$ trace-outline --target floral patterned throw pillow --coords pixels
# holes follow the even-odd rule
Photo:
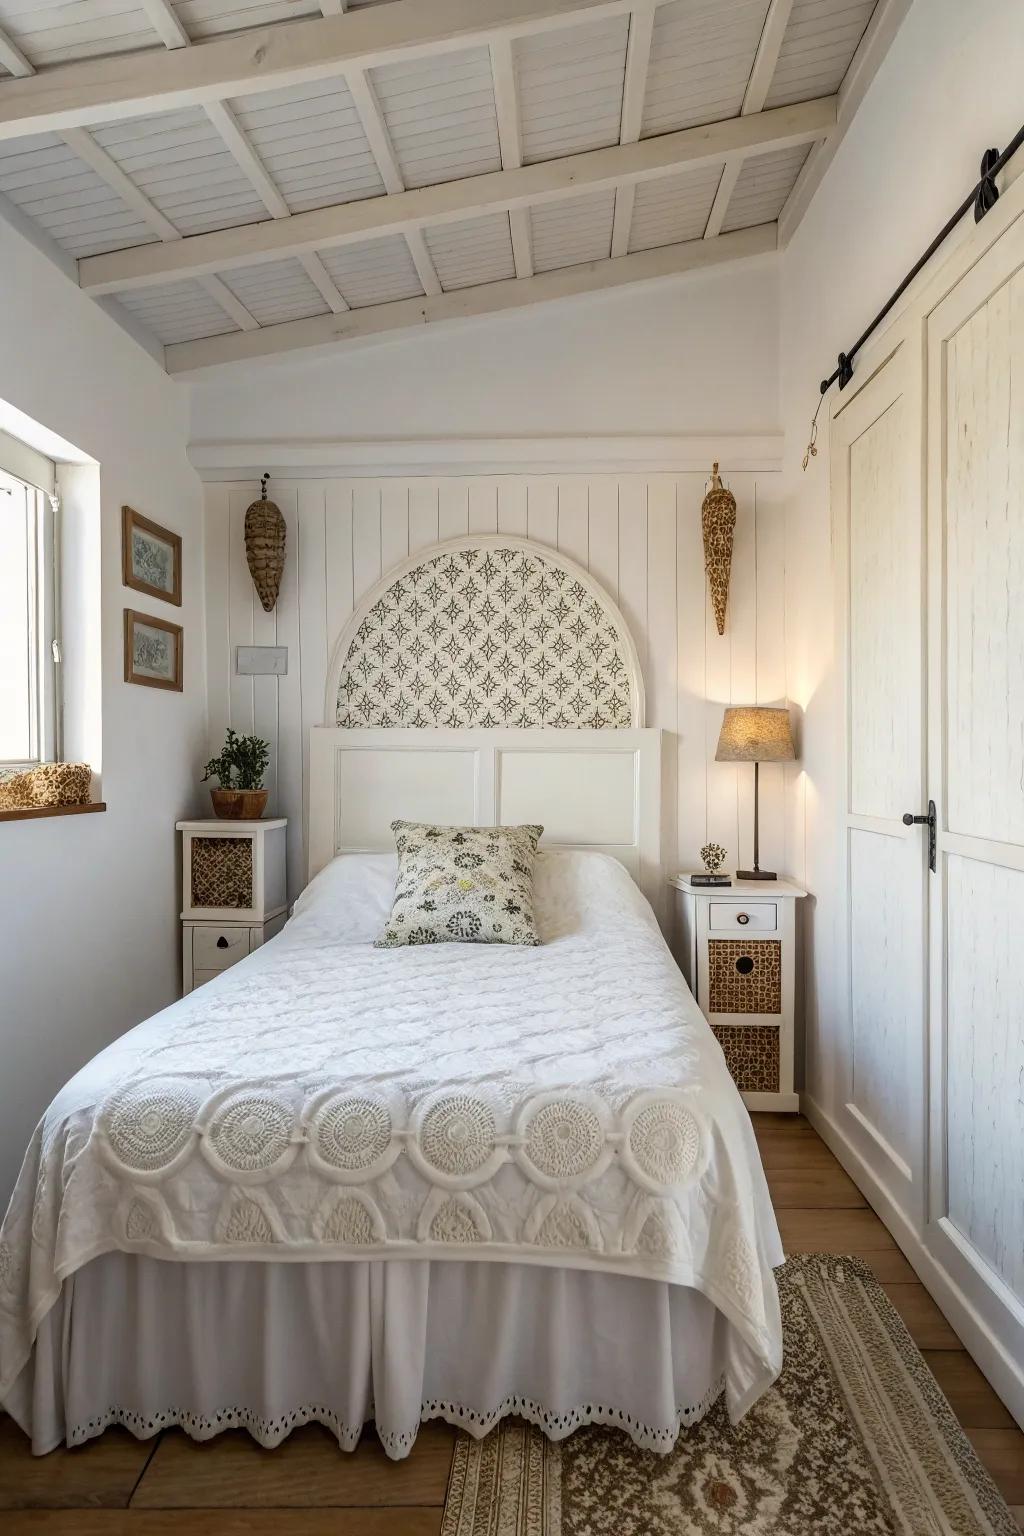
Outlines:
[[[391,823],[400,860],[392,915],[374,947],[456,942],[540,945],[534,917],[533,892],[534,858],[543,827],[530,825],[489,828],[435,826],[398,820]]]

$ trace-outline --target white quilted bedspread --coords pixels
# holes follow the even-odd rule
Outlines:
[[[340,859],[306,892],[281,936],[224,975],[135,1029],[95,1058],[57,1096],[36,1131],[0,1236],[0,1401],[17,1376],[64,1279],[94,1257],[111,1249],[188,1260],[427,1258],[523,1261],[648,1277],[696,1287],[716,1304],[770,1381],[781,1364],[781,1333],[773,1267],[783,1257],[750,1123],[712,1035],[677,970],[646,901],[616,861],[597,854],[551,853],[537,857],[537,895],[542,947],[454,944],[376,950],[370,946],[393,892],[395,861],[382,857]]]

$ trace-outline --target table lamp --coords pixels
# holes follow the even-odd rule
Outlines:
[[[754,805],[753,870],[736,870],[737,879],[769,881],[778,879],[776,873],[760,870],[759,865],[759,763],[764,762],[790,761],[796,758],[790,727],[789,713],[787,708],[749,706],[726,708],[716,754],[716,761],[731,762],[754,762]]]

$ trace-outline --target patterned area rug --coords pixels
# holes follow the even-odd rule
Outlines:
[[[701,1423],[682,1431],[674,1451],[666,1457],[638,1449],[623,1432],[600,1427],[582,1428],[557,1445],[519,1421],[505,1422],[480,1442],[461,1436],[456,1445],[441,1536],[1019,1536],[1014,1520],[962,1430],[896,1311],[862,1260],[815,1255],[791,1258],[778,1273],[785,1337],[785,1367],[776,1385],[737,1426],[730,1426],[721,1399]]]

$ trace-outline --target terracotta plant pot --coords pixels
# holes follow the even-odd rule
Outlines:
[[[224,819],[245,820],[260,820],[265,810],[268,798],[268,791],[264,789],[256,790],[245,790],[213,788],[210,791],[213,810],[216,817]]]

